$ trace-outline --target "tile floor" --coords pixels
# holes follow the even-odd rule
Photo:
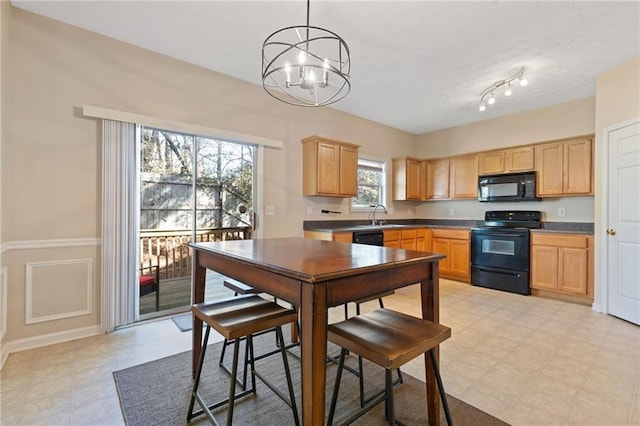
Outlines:
[[[589,307],[534,297],[525,297],[471,286],[441,279],[441,322],[453,328],[453,336],[441,346],[441,367],[447,392],[513,425],[640,425],[640,328],[615,318],[593,312]],[[112,375],[113,371],[190,349],[190,333],[180,333],[169,318],[119,330],[114,333],[11,354],[3,368],[0,383],[0,425],[119,425],[123,423]],[[412,286],[385,299],[387,307],[418,314],[417,286]],[[406,366],[405,372],[423,378],[424,364],[420,358]],[[342,310],[332,310],[331,318],[341,319]],[[369,302],[363,310],[376,308],[376,302]]]

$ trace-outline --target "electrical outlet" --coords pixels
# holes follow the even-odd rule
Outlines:
[[[449,208],[449,214],[450,216],[454,216],[455,214],[455,209],[451,208],[450,210]]]
[[[308,215],[312,215],[313,213],[313,209],[312,207],[308,207],[307,209],[307,213]]]
[[[558,208],[558,216],[561,217],[565,217],[566,215],[566,209],[562,207]]]
[[[268,205],[265,209],[265,214],[268,215],[274,215],[275,213],[275,207],[273,206]]]

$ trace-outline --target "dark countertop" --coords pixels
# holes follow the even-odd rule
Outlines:
[[[448,228],[469,229],[477,226],[481,226],[485,221],[464,220],[426,219],[407,219],[403,220],[386,220],[384,225],[374,227],[370,225],[370,221],[362,220],[308,221],[303,221],[303,230],[307,231],[330,232],[351,232],[363,230],[389,230],[407,228],[431,228],[435,227],[440,228]]]
[[[359,220],[313,221],[303,221],[303,228],[305,231],[328,232],[351,232],[373,230],[401,230],[404,228],[436,228],[467,229],[484,226],[484,221],[468,220],[434,219],[408,219],[404,220],[387,220],[384,225],[376,226],[372,226],[369,221]],[[542,222],[542,229],[532,229],[532,232],[551,233],[560,233],[593,235],[594,223],[582,222]]]
[[[593,232],[577,230],[570,230],[550,229],[546,229],[542,228],[544,229],[531,229],[532,234],[533,233],[552,233],[561,234],[559,233],[566,234],[587,235],[593,235]]]

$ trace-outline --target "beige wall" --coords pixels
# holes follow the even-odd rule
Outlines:
[[[534,143],[582,135],[593,134],[595,130],[595,98],[591,97],[544,108],[483,121],[418,136],[417,155],[423,158],[434,158],[459,154]],[[463,219],[482,219],[486,210],[518,209],[543,211],[543,221],[593,222],[593,197],[563,197],[555,199],[547,198],[540,202],[512,203],[481,203],[474,201],[438,201],[422,204],[415,213],[420,217]],[[558,216],[559,207],[565,208],[566,216],[562,217]],[[452,208],[455,215],[450,215]]]
[[[11,47],[6,63],[11,76],[9,85],[3,85],[6,107],[3,122],[7,128],[3,160],[3,217],[4,241],[9,246],[4,263],[9,271],[8,298],[10,307],[6,340],[10,341],[76,329],[90,329],[100,322],[99,298],[94,299],[93,314],[53,320],[30,325],[25,325],[25,266],[28,262],[94,260],[94,294],[99,295],[99,253],[95,241],[100,237],[101,157],[99,121],[83,117],[78,109],[83,105],[91,105],[282,140],[284,149],[265,149],[263,204],[274,206],[276,215],[261,217],[263,236],[302,236],[302,220],[322,218],[319,214],[307,216],[307,206],[318,212],[323,208],[348,212],[346,200],[302,197],[301,138],[315,134],[360,144],[362,154],[388,159],[398,155],[415,154],[415,136],[327,108],[311,109],[292,107],[274,100],[262,88],[27,12],[3,5],[3,15],[8,13],[13,21],[7,36]],[[53,282],[34,286],[37,291],[53,293],[63,288],[82,290],[87,284],[78,278],[76,283]],[[393,210],[396,217],[413,216],[414,206],[399,205]],[[59,244],[60,248],[45,248],[51,244]]]
[[[11,22],[11,7],[9,2],[3,1],[0,4],[0,359],[0,366],[4,360],[3,356],[4,338],[7,324],[6,293],[6,270],[3,266],[3,254],[2,213],[3,209],[2,188],[2,161],[3,143],[5,136],[6,126],[3,126],[5,109],[5,83],[8,79],[5,69],[8,63],[6,58],[9,52],[8,39],[8,34]]]
[[[433,158],[452,155],[527,144],[594,133],[595,103],[595,98],[590,97],[539,109],[477,122],[466,125],[425,134],[418,137],[418,155],[427,158]],[[479,120],[483,114],[478,112]]]
[[[626,123],[632,120],[640,121],[640,55],[600,75],[596,83],[596,97],[595,138],[596,144],[595,153],[596,157],[595,168],[596,193],[595,200],[595,258],[596,262],[595,283],[596,295],[593,303],[607,312],[606,306],[602,306],[607,299],[602,294],[607,291],[607,277],[602,275],[606,272],[604,267],[607,255],[606,250],[607,207],[606,186],[607,182],[604,173],[607,157],[607,149],[605,137],[606,130],[621,123]]]

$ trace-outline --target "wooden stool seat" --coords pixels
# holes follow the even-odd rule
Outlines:
[[[450,416],[435,357],[434,348],[451,336],[451,328],[388,309],[379,309],[372,312],[354,317],[328,326],[328,340],[342,347],[334,391],[329,416],[329,425],[333,420],[345,355],[350,351],[371,361],[386,369],[385,390],[350,417],[344,424],[349,424],[383,400],[387,401],[387,416],[390,425],[396,423],[393,412],[393,401],[391,372],[418,356],[429,352],[434,368],[448,423],[451,424]]]
[[[192,313],[214,329],[228,340],[235,339],[297,321],[297,312],[255,295],[249,295],[242,297],[234,297],[214,303],[201,303],[192,306]]]
[[[425,353],[451,336],[451,329],[445,326],[387,309],[380,309],[366,314],[353,317],[348,320],[327,326],[330,341],[371,361],[387,369],[396,369],[416,357]]]
[[[261,292],[254,288],[244,283],[231,278],[224,278],[223,285],[233,291],[234,291],[235,295],[257,294]]]
[[[191,400],[187,417],[188,423],[194,417],[204,413],[213,424],[218,424],[210,410],[229,404],[227,420],[227,426],[232,424],[234,403],[236,399],[255,392],[255,379],[258,378],[272,390],[292,408],[295,424],[299,425],[299,419],[281,326],[296,322],[298,317],[297,312],[264,299],[257,295],[246,295],[231,298],[213,303],[200,303],[192,306],[192,312],[194,316],[202,320],[207,326],[202,345],[199,362],[192,391]],[[204,401],[198,390],[204,359],[211,327],[219,333],[228,341],[233,339],[234,349],[229,394],[228,398],[210,405]],[[254,357],[253,344],[253,335],[275,328],[284,366],[289,393],[288,397],[277,387],[268,382],[260,373],[255,370],[254,361],[259,357]],[[242,392],[236,394],[235,390],[237,379],[240,342],[242,337],[246,338],[244,369],[245,375],[250,366],[251,372],[251,388],[247,390],[244,383]],[[202,410],[198,412],[193,412],[195,401],[201,406]]]

